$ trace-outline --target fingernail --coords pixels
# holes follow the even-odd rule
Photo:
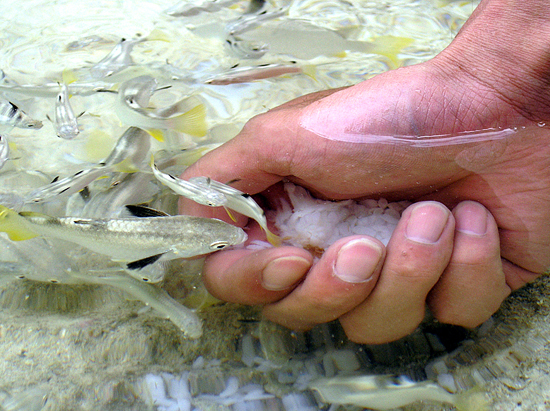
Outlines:
[[[365,282],[371,279],[378,265],[383,253],[383,251],[380,245],[366,238],[361,238],[350,241],[339,249],[334,268],[334,275],[344,281],[351,283],[358,283]]]
[[[468,234],[481,236],[486,234],[487,230],[487,210],[481,204],[469,201],[462,203],[455,209],[456,229],[461,232]]]
[[[448,209],[439,203],[433,202],[428,202],[417,205],[413,208],[406,229],[406,235],[408,239],[421,243],[425,243],[430,244],[438,241],[446,225],[450,213]]]
[[[288,257],[281,257],[269,262],[262,272],[261,277],[263,287],[268,290],[277,291],[286,289],[294,285],[299,280],[300,280],[310,267],[312,262],[302,257],[296,256],[290,256]]]

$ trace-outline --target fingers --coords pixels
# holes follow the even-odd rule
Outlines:
[[[332,321],[349,311],[362,302],[375,286],[380,273],[385,253],[384,246],[377,240],[364,236],[352,236],[337,241],[327,249],[321,259],[309,272],[304,280],[285,298],[264,308],[264,317],[293,329],[306,330],[317,324]]]
[[[204,283],[210,293],[221,300],[243,304],[264,304],[279,300],[292,291],[292,287],[302,279],[312,265],[313,257],[305,250],[292,247],[276,247],[258,251],[246,250],[236,250],[217,253],[207,258],[203,271]]]
[[[412,332],[424,318],[426,297],[436,283],[449,262],[452,250],[455,222],[449,210],[442,204],[430,201],[415,204],[405,210],[397,226],[387,247],[386,259],[376,287],[364,302],[340,318],[341,323],[349,338],[357,342],[375,344],[396,340]]]
[[[481,204],[471,201],[464,201],[456,206],[453,212],[456,222],[453,253],[449,263],[441,278],[429,294],[427,302],[434,316],[441,322],[470,327],[475,327],[489,318],[498,308],[511,291],[505,279],[500,251],[498,227],[493,217]]]
[[[492,216],[482,205],[470,201],[462,202],[451,212],[440,203],[429,201],[414,204],[405,211],[386,249],[377,240],[363,236],[354,236],[341,239],[328,248],[318,262],[312,266],[312,257],[306,250],[290,247],[279,247],[259,251],[237,250],[218,253],[208,258],[204,272],[206,286],[217,297],[224,300],[248,304],[265,304],[264,316],[293,329],[304,330],[317,324],[339,319],[350,339],[357,342],[375,344],[396,340],[412,332],[424,318],[426,304],[439,321],[469,327],[477,326],[493,314],[510,291],[505,274],[510,264],[500,259],[498,229]]]

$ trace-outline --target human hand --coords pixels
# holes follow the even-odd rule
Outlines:
[[[251,194],[267,194],[282,177],[306,187],[319,196],[332,199],[379,197],[419,201],[405,211],[387,247],[372,238],[355,236],[339,240],[328,249],[316,265],[307,251],[289,246],[256,251],[243,249],[217,253],[207,258],[204,272],[205,284],[214,295],[228,301],[264,305],[264,314],[270,319],[296,329],[306,329],[318,323],[339,319],[349,337],[357,342],[380,343],[400,338],[413,330],[423,318],[426,302],[435,316],[443,322],[472,327],[489,318],[512,289],[517,289],[550,267],[550,130],[535,124],[550,118],[546,73],[550,72],[550,62],[544,59],[545,43],[550,31],[546,8],[532,8],[540,0],[528,0],[530,8],[538,11],[521,28],[509,23],[522,18],[522,10],[508,10],[504,16],[497,10],[501,0],[485,0],[450,47],[434,59],[426,63],[389,72],[349,88],[307,95],[252,119],[236,138],[201,159],[184,173],[183,178],[205,175],[222,182],[239,179],[233,186]],[[462,131],[527,126],[515,133],[474,134],[465,139],[415,139],[419,136],[455,134]],[[202,210],[186,202],[183,211],[224,218],[214,209]],[[530,30],[536,31],[528,49],[516,48]],[[512,65],[499,45],[509,46],[516,56]],[[262,236],[256,226],[248,232],[252,239]],[[402,139],[381,136],[410,136]],[[483,36],[490,26],[491,36]]]

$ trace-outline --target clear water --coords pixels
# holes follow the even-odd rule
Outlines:
[[[211,387],[229,375],[238,375],[243,382],[249,377],[241,361],[241,337],[255,331],[257,315],[255,309],[214,304],[201,312],[205,334],[199,341],[187,340],[173,324],[144,309],[142,301],[128,301],[125,292],[108,287],[15,280],[26,265],[2,266],[2,292],[0,296],[0,342],[3,354],[0,363],[0,404],[6,409],[22,410],[107,409],[157,409],[140,380],[143,375],[201,370],[215,377],[196,376],[199,393],[218,393],[222,390]],[[161,0],[77,1],[3,0],[0,27],[0,66],[9,82],[39,86],[63,81],[62,72],[70,71],[82,82],[89,81],[88,69],[110,52],[121,39],[162,33],[164,40],[138,43],[131,54],[135,64],[126,71],[103,81],[105,88],[116,88],[120,82],[141,74],[152,74],[171,88],[154,94],[153,104],[161,107],[192,93],[200,97],[207,106],[208,134],[200,139],[175,133],[166,136],[165,142],[152,141],[151,152],[174,152],[181,149],[215,145],[231,139],[249,118],[300,95],[322,89],[351,85],[397,66],[385,56],[352,51],[320,56],[296,64],[313,66],[315,75],[290,75],[248,83],[223,86],[205,86],[199,80],[234,66],[289,62],[294,57],[267,53],[262,58],[243,61],[228,50],[222,31],[225,24],[238,18],[249,6],[246,0],[219,11],[174,19],[163,11],[175,3]],[[106,157],[127,126],[122,124],[113,109],[117,95],[106,93],[71,96],[71,106],[79,116],[80,135],[70,141],[57,138],[49,117],[53,119],[55,92],[46,95],[4,94],[45,126],[38,130],[3,127],[0,131],[10,142],[11,157],[0,171],[0,193],[5,202],[10,196],[23,195],[59,176],[64,177],[89,167]],[[327,1],[311,0],[287,2],[269,1],[269,8],[289,7],[286,19],[302,19],[331,31],[338,31],[349,40],[374,41],[381,35],[411,38],[413,43],[398,54],[398,65],[412,65],[433,57],[449,43],[474,8],[475,2],[432,0],[359,1]],[[41,261],[32,265],[36,278],[46,280],[69,268],[85,272],[102,264],[85,252],[37,243],[23,250],[26,257]],[[163,284],[173,297],[193,308],[204,299],[199,277],[200,262],[183,262]],[[84,204],[78,195],[59,201],[26,208],[58,215],[78,215]],[[18,253],[3,236],[0,262],[11,262]],[[162,196],[156,205],[174,212],[175,196]],[[193,406],[214,409],[212,404],[195,402]],[[196,365],[197,358],[205,359],[207,366]],[[320,335],[316,336],[319,341],[334,338]],[[222,367],[224,375],[215,380]],[[101,190],[101,181],[94,183]]]

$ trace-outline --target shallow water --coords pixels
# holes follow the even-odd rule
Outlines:
[[[45,125],[39,131],[0,126],[0,132],[10,141],[10,158],[0,171],[0,193],[3,203],[20,209],[20,197],[60,176],[65,177],[87,168],[106,157],[126,129],[113,110],[117,95],[110,93],[76,93],[69,99],[79,121],[80,134],[71,141],[56,137],[52,123],[57,87],[64,71],[74,73],[78,83],[91,82],[89,69],[106,55],[121,39],[162,34],[162,39],[138,43],[131,54],[135,65],[100,82],[101,88],[116,89],[121,82],[145,73],[157,77],[160,87],[172,86],[153,95],[152,104],[160,108],[192,93],[206,103],[207,136],[198,138],[169,131],[163,143],[152,139],[150,151],[166,158],[185,148],[213,147],[233,137],[249,118],[300,95],[322,89],[351,85],[399,65],[416,64],[434,56],[449,43],[475,6],[473,2],[424,0],[368,1],[271,1],[267,6],[274,10],[288,6],[287,14],[279,19],[301,19],[342,35],[349,41],[375,41],[378,36],[395,36],[414,40],[394,58],[355,51],[334,53],[300,61],[293,56],[265,54],[260,58],[244,60],[227,47],[222,27],[245,13],[249,3],[244,1],[215,12],[175,18],[163,12],[175,3],[167,1],[4,1],[0,26],[0,67],[6,75],[5,84],[42,86],[36,91],[3,94]],[[222,393],[236,375],[243,387],[249,380],[262,384],[270,398],[248,402],[257,409],[318,409],[318,405],[310,394],[294,398],[291,392],[299,390],[299,375],[304,368],[334,373],[356,363],[370,372],[396,371],[424,379],[424,364],[453,348],[467,335],[457,328],[432,329],[428,327],[407,340],[381,347],[360,347],[347,342],[336,325],[325,326],[303,335],[259,324],[257,309],[212,303],[199,311],[205,334],[198,340],[189,339],[174,325],[115,288],[93,284],[78,284],[66,271],[84,274],[107,264],[99,256],[59,243],[30,240],[28,245],[14,246],[1,234],[0,342],[4,354],[0,366],[0,403],[4,409],[22,410],[107,409],[163,409],[151,396],[152,388],[142,381],[145,374],[153,381],[161,374],[167,387],[177,377],[186,378],[194,397],[193,407],[204,409],[229,409],[207,395]],[[205,85],[200,81],[235,66],[290,62],[313,68],[314,74],[294,74],[248,83],[219,86]],[[204,291],[199,280],[200,261],[177,262],[162,285],[174,298],[192,308],[204,304]],[[60,200],[24,208],[58,215],[81,215],[87,200],[79,194]],[[174,213],[177,199],[153,183],[139,183],[141,196],[134,199],[135,203],[154,198],[154,206]],[[465,389],[474,384],[465,376],[476,374],[468,370],[484,355],[468,352],[468,361],[452,358],[447,363]],[[504,343],[485,337],[487,351],[513,346],[517,334],[501,325]],[[515,350],[516,356],[540,353],[542,344],[536,337],[532,345]],[[503,362],[515,370],[507,384],[522,391],[520,366]],[[120,174],[93,183],[92,194],[103,192]],[[478,373],[487,380],[487,373],[500,376],[498,367],[487,361]],[[521,321],[506,311],[501,317],[518,328]],[[191,159],[178,162],[171,170],[179,173]],[[176,409],[191,409],[191,404],[171,404]],[[266,359],[283,368],[271,369]],[[412,409],[435,409],[430,405]],[[36,261],[23,264],[32,255]]]

